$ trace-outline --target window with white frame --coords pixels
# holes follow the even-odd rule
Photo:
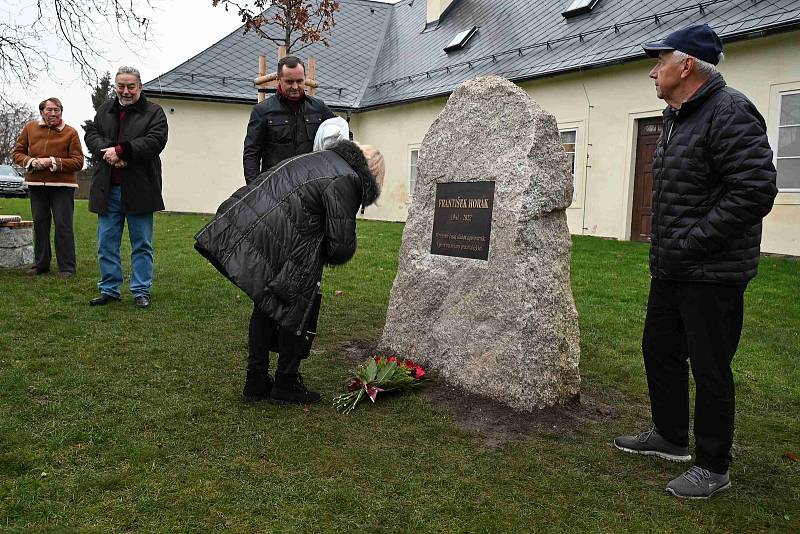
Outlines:
[[[779,190],[787,192],[800,192],[800,90],[779,93],[779,105],[778,144],[776,153],[777,183]]]
[[[413,198],[415,188],[417,172],[417,164],[419,157],[419,152],[420,150],[417,146],[416,148],[410,148],[409,167],[408,190],[409,194],[409,198]]]
[[[561,142],[568,157],[570,170],[572,175],[573,185],[573,203],[577,200],[576,166],[576,149],[578,138],[578,129],[565,129],[560,131]]]

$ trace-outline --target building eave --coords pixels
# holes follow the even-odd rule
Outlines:
[[[206,102],[230,104],[239,104],[252,106],[257,103],[257,98],[250,98],[223,96],[205,95],[198,95],[189,93],[171,92],[166,92],[144,89],[143,94],[150,99],[164,99],[188,101]],[[358,111],[354,108],[349,106],[333,105],[327,105],[332,111],[351,112]]]

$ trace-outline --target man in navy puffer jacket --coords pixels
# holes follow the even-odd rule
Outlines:
[[[722,42],[708,25],[694,25],[671,34],[662,41],[644,45],[645,52],[659,60],[649,75],[655,82],[657,96],[667,102],[662,133],[653,158],[653,208],[650,258],[651,284],[642,344],[650,396],[653,427],[637,436],[616,437],[614,445],[627,452],[652,455],[675,461],[689,461],[689,361],[696,385],[695,418],[695,466],[669,483],[665,490],[680,498],[705,498],[730,487],[729,464],[734,431],[735,395],[731,362],[738,346],[743,320],[743,295],[748,282],[756,275],[760,255],[761,221],[771,210],[776,193],[776,175],[763,117],[743,94],[727,86],[716,66],[722,55]]]

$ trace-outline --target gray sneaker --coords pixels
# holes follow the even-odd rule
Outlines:
[[[705,499],[710,497],[716,493],[727,489],[731,487],[729,471],[724,474],[717,474],[696,466],[692,466],[688,471],[669,482],[665,490],[672,495],[680,498],[695,499]]]
[[[637,436],[623,436],[615,438],[613,443],[615,447],[625,452],[638,454],[655,456],[672,461],[688,461],[692,459],[687,447],[678,446],[671,443],[661,436],[653,426],[649,430],[642,433]]]

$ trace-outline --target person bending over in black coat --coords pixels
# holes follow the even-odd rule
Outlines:
[[[319,289],[324,265],[341,265],[350,260],[356,251],[356,216],[360,206],[369,206],[378,198],[385,168],[383,158],[376,149],[342,140],[326,150],[297,156],[283,161],[234,193],[232,197],[221,204],[214,219],[197,233],[195,248],[223,274],[251,298],[262,316],[254,312],[249,333],[250,351],[242,400],[251,401],[267,399],[278,404],[319,402],[321,395],[306,388],[299,370],[301,360],[309,354],[315,332],[320,300]],[[269,373],[269,350],[279,353],[274,383]]]

